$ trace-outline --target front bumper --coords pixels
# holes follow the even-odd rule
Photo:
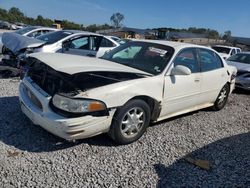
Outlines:
[[[25,77],[21,82],[19,86],[19,98],[22,110],[25,115],[35,124],[40,126],[53,134],[58,136],[67,140],[72,140],[81,139],[94,136],[103,133],[108,132],[110,128],[111,123],[115,109],[111,110],[108,116],[94,117],[89,115],[75,118],[66,118],[59,115],[52,111],[49,104],[51,97],[46,93],[28,77]]]

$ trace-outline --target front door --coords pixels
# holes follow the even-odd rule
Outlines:
[[[197,56],[197,50],[194,48],[188,48],[183,50],[177,55],[172,64],[172,68],[178,65],[181,65],[187,67],[191,70],[191,75],[172,75],[169,73],[165,76],[165,80],[163,96],[163,102],[162,106],[161,117],[171,116],[176,113],[183,112],[200,104],[200,95],[201,83],[200,81],[201,77],[200,68]]]

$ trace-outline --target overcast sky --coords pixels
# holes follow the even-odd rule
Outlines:
[[[84,25],[110,23],[110,16],[117,11],[125,15],[124,25],[130,27],[143,28],[166,27],[182,28],[195,27],[201,27],[215,29],[222,33],[227,30],[231,30],[234,36],[250,37],[250,0],[211,0],[207,1],[197,0],[176,0],[172,1],[160,0],[157,1],[147,0],[68,0],[0,0],[0,7],[7,9],[14,6],[17,7],[28,16],[35,17],[40,14],[44,17],[55,19],[67,19]]]

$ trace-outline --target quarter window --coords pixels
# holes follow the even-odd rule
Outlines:
[[[234,49],[232,49],[231,54],[232,55],[236,54],[236,50]]]
[[[196,73],[199,72],[199,66],[196,56],[196,50],[194,49],[186,49],[182,51],[177,55],[177,56],[174,61],[174,67],[178,66],[176,65],[181,65],[187,67],[191,70],[192,73]]]
[[[205,49],[201,49],[199,50],[201,65],[201,71],[204,72],[213,70],[223,67],[223,64],[220,57],[214,52],[210,50]]]
[[[101,42],[100,47],[114,47],[115,45],[109,40],[105,38],[103,38]]]

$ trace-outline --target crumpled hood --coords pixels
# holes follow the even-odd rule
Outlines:
[[[105,72],[103,71],[112,72],[124,72],[141,74],[150,75],[152,74],[133,68],[117,63],[98,58],[88,57],[73,55],[58,53],[33,53],[28,55],[30,56],[28,57],[32,57],[37,59],[46,64],[55,70],[72,75],[77,73],[86,72]]]
[[[14,53],[16,53],[21,50],[27,48],[33,48],[38,47],[46,43],[45,41],[37,40],[39,39],[32,38],[25,36],[20,35],[16,33],[10,32],[12,33],[8,32],[7,33],[3,33],[2,37],[2,41],[3,45]]]
[[[243,63],[230,61],[227,61],[228,64],[236,67],[238,71],[239,70],[244,71],[249,71],[250,73],[250,64]]]

